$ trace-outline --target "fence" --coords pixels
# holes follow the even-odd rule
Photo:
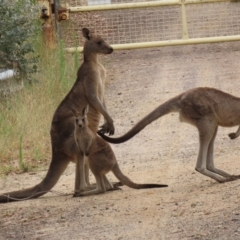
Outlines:
[[[68,51],[76,51],[76,46],[82,46],[83,40],[81,33],[82,27],[87,27],[104,37],[115,49],[125,49],[160,46],[188,44],[227,41],[235,41],[240,40],[240,2],[231,2],[223,0],[169,0],[155,1],[127,0],[70,0],[67,8],[70,15],[70,20],[66,21],[62,21],[60,25],[63,30],[63,38],[66,44]],[[61,4],[66,3],[62,0]],[[83,49],[79,47],[78,50]]]

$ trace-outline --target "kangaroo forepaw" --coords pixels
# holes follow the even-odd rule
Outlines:
[[[237,138],[236,133],[229,133],[228,135],[231,140],[232,138],[232,140]]]

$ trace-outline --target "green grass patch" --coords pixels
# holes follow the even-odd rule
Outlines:
[[[54,50],[45,49],[45,47],[40,45],[39,50],[40,57],[39,72],[34,74],[34,82],[25,86],[22,90],[13,94],[1,97],[0,102],[0,151],[1,155],[0,160],[0,174],[7,174],[12,171],[17,172],[22,172],[31,170],[48,165],[51,159],[51,155],[50,130],[52,117],[56,108],[65,96],[72,86],[76,79],[76,67],[80,62],[78,54],[67,54],[64,50],[64,44],[61,42],[58,47]]]

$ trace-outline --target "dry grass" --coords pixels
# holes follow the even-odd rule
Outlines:
[[[0,163],[0,174],[7,174],[12,171],[17,172],[31,170],[37,167],[42,166],[51,159],[50,129],[52,116],[57,106],[72,86],[76,78],[76,73],[78,65],[78,56],[70,55],[66,55],[63,50],[63,46],[60,45],[58,48],[52,51],[41,49],[40,70],[35,77],[38,82],[30,86],[26,86],[22,91],[6,97],[0,100],[0,150],[1,154]]]

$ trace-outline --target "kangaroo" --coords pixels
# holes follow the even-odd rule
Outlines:
[[[216,89],[204,87],[205,88],[197,88],[186,91],[177,96],[172,98],[160,105],[141,120],[129,131],[121,137],[116,138],[112,138],[105,136],[103,131],[99,129],[98,133],[103,139],[111,143],[115,143],[115,144],[124,142],[128,140],[138,133],[149,124],[161,117],[172,112],[179,112],[181,122],[186,122],[193,125],[198,129],[199,135],[199,151],[197,160],[195,170],[221,183],[234,180],[239,178],[239,176],[235,176],[216,168],[215,169],[213,156],[214,146],[214,141],[218,130],[218,126],[227,127],[232,127],[240,124],[240,98],[231,95]],[[232,140],[236,138],[240,135],[240,126],[236,133],[230,133],[229,136]]]
[[[138,184],[133,182],[126,176],[122,173],[120,169],[113,151],[108,143],[101,138],[96,135],[88,126],[88,121],[87,117],[88,109],[88,105],[83,109],[82,114],[77,114],[75,122],[75,138],[80,151],[83,155],[87,156],[89,166],[96,179],[97,188],[92,190],[87,190],[74,195],[75,196],[84,196],[96,194],[104,193],[108,190],[112,190],[114,188],[111,183],[107,178],[106,174],[111,171],[122,184],[135,189],[154,188],[158,188],[167,187],[167,185],[161,184]]]
[[[93,132],[97,132],[101,114],[104,116],[105,122],[101,127],[102,131],[111,135],[114,134],[114,128],[113,121],[107,111],[104,99],[104,91],[106,71],[99,61],[97,56],[100,54],[110,54],[113,52],[113,48],[100,37],[92,34],[90,32],[87,28],[83,28],[82,32],[85,42],[83,51],[84,59],[82,64],[79,68],[77,74],[77,78],[72,88],[57,108],[53,116],[50,133],[51,137],[52,153],[52,159],[47,173],[44,179],[34,187],[17,191],[5,193],[0,195],[0,203],[24,199],[36,198],[41,196],[51,189],[55,185],[66,168],[71,161],[76,163],[75,192],[76,194],[88,187],[87,186],[86,181],[88,181],[88,168],[86,167],[87,176],[85,179],[83,156],[79,152],[74,136],[74,130],[75,128],[73,119],[74,119],[71,108],[77,111],[81,111],[89,103],[89,127]]]

